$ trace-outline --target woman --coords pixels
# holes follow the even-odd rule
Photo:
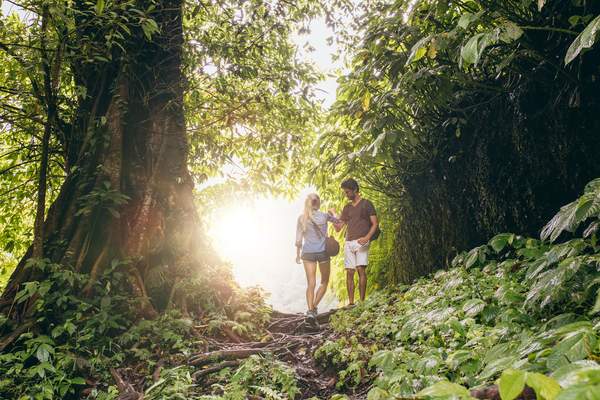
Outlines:
[[[308,195],[305,201],[303,214],[299,216],[297,224],[296,235],[296,263],[303,262],[307,280],[306,298],[308,307],[307,316],[308,322],[315,324],[317,315],[317,306],[323,297],[327,289],[330,273],[330,259],[325,250],[325,243],[327,235],[327,222],[338,222],[337,218],[330,215],[319,210],[321,202],[319,196],[313,193]],[[321,281],[320,286],[315,294],[317,264],[318,264],[321,276]]]

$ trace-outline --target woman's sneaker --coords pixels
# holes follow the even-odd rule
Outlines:
[[[311,325],[315,325],[317,321],[316,318],[316,314],[315,310],[308,310],[306,313],[306,321]]]

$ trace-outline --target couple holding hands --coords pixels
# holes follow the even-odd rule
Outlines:
[[[329,281],[330,271],[330,257],[337,254],[335,240],[328,237],[328,223],[332,223],[336,231],[340,231],[343,227],[347,226],[344,248],[344,265],[346,272],[346,283],[348,292],[349,304],[354,305],[354,275],[358,272],[358,283],[360,299],[364,301],[367,283],[366,268],[368,264],[369,245],[379,234],[378,221],[375,208],[370,201],[361,197],[358,183],[353,179],[348,179],[341,183],[341,188],[349,201],[343,209],[341,215],[337,216],[335,210],[331,209],[328,213],[320,211],[321,202],[319,196],[313,193],[307,196],[302,214],[298,219],[296,233],[296,260],[298,264],[303,263],[307,280],[306,298],[308,307],[307,316],[307,321],[312,324],[316,324],[317,307],[326,292]],[[315,294],[317,264],[320,270],[321,278],[320,285]]]

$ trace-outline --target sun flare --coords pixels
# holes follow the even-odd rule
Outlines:
[[[304,293],[306,285],[305,275],[303,267],[295,263],[295,233],[297,219],[302,209],[304,197],[313,190],[306,188],[294,202],[283,198],[262,198],[246,204],[237,204],[225,205],[211,214],[210,219],[209,232],[216,250],[223,258],[231,263],[235,279],[243,286],[260,286],[271,294],[270,303],[279,310],[298,312],[305,309]],[[335,298],[328,298],[328,303],[325,308],[335,306]]]

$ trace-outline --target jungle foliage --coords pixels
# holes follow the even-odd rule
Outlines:
[[[117,398],[120,377],[114,368],[125,366],[135,374],[148,375],[158,363],[171,362],[191,351],[200,351],[208,338],[259,340],[270,314],[261,292],[240,289],[233,280],[228,266],[210,248],[194,203],[193,190],[209,176],[217,176],[224,163],[243,163],[246,172],[242,186],[266,191],[287,174],[293,182],[300,160],[295,154],[312,138],[312,121],[318,109],[311,87],[318,75],[313,68],[296,58],[290,37],[320,9],[317,2],[223,2],[184,4],[178,1],[135,1],[115,2],[100,0],[96,2],[29,1],[17,2],[18,13],[0,17],[0,145],[0,185],[1,189],[0,220],[2,256],[0,312],[0,367],[3,377],[0,387],[1,397],[31,399],[74,398]],[[157,399],[178,389],[160,384],[148,389]],[[185,370],[165,370],[165,379],[175,383]],[[261,154],[251,159],[249,149]],[[5,289],[5,277],[12,273]]]
[[[448,263],[455,254],[478,244],[499,231],[515,231],[534,236],[555,209],[576,195],[580,187],[600,173],[596,157],[600,149],[598,108],[600,104],[599,53],[597,46],[599,3],[591,1],[456,1],[434,0],[412,1],[367,1],[356,11],[355,34],[347,37],[348,52],[353,55],[349,72],[341,78],[337,99],[330,114],[330,129],[320,136],[318,147],[323,156],[314,181],[323,185],[333,176],[353,175],[363,181],[371,194],[383,193],[379,206],[391,210],[392,222],[384,231],[395,236],[394,244],[378,277],[381,282],[408,282]]]
[[[271,314],[260,292],[240,289],[205,239],[192,191],[227,165],[243,170],[237,190],[288,191],[305,178],[328,190],[340,175],[359,175],[384,211],[384,237],[377,245],[374,287],[389,286],[352,311],[340,313],[334,324],[341,338],[325,343],[314,355],[325,367],[339,369],[338,388],[343,393],[371,383],[370,399],[412,395],[469,397],[468,389],[491,384],[497,377],[502,398],[510,399],[526,385],[547,399],[597,393],[598,377],[598,226],[600,183],[592,180],[582,198],[562,208],[542,231],[542,241],[514,234],[497,234],[485,245],[460,253],[499,231],[516,231],[532,237],[558,206],[573,197],[583,184],[599,174],[599,52],[596,46],[600,5],[586,1],[378,1],[361,4],[352,32],[339,36],[355,51],[349,75],[342,77],[338,100],[316,145],[312,143],[322,122],[312,88],[320,74],[297,58],[290,37],[326,7],[315,1],[238,1],[190,2],[149,0],[74,2],[27,0],[19,3],[25,15],[0,16],[0,230],[0,286],[19,264],[0,301],[0,397],[30,399],[78,398],[113,400],[119,397],[119,366],[138,379],[147,398],[295,398],[299,390],[293,372],[275,359],[252,357],[234,369],[224,369],[210,388],[196,388],[184,361],[215,338],[259,343]],[[398,288],[390,286],[444,267],[451,252],[459,252],[450,269]],[[312,175],[304,174],[315,153],[324,159]]]
[[[568,230],[582,232],[559,244],[509,233],[497,234],[485,244],[455,257],[450,269],[440,271],[411,285],[378,292],[351,311],[337,314],[332,322],[342,337],[325,343],[315,354],[317,359],[339,371],[338,389],[342,390],[372,382],[368,399],[395,399],[416,395],[423,398],[481,398],[496,380],[502,400],[513,400],[528,386],[542,399],[596,398],[599,394],[600,366],[597,361],[600,350],[600,297],[598,293],[600,253],[597,230],[600,213],[600,179],[588,183],[583,196],[563,208],[544,228],[545,235],[558,235]]]

